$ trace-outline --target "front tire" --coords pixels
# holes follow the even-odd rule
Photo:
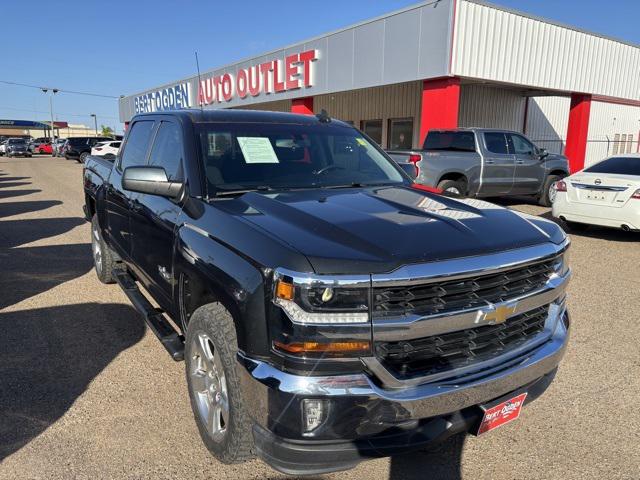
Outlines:
[[[437,188],[444,192],[457,197],[464,197],[466,194],[466,185],[464,181],[458,180],[446,179],[439,182]]]
[[[78,161],[82,164],[84,164],[86,159],[89,155],[89,153],[85,152],[84,152],[80,154]]]
[[[94,263],[94,268],[99,281],[105,284],[109,284],[116,283],[112,273],[114,268],[118,265],[113,252],[104,241],[100,231],[97,215],[95,213],[91,222],[91,229],[92,251]]]
[[[235,326],[231,315],[220,302],[199,307],[193,314],[187,328],[185,344],[185,369],[191,405],[201,438],[208,449],[221,462],[228,464],[241,462],[252,458],[253,443],[250,418],[246,401],[242,396],[237,360],[238,347]]]

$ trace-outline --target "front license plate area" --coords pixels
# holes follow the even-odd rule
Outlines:
[[[480,406],[484,412],[483,418],[475,435],[480,435],[512,421],[516,420],[519,416],[527,395],[527,391],[493,406]]]

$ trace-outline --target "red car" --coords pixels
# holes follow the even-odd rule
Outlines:
[[[51,143],[40,143],[35,149],[35,153],[44,154],[52,154],[53,151]]]

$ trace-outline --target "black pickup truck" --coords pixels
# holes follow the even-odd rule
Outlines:
[[[217,458],[228,464],[257,455],[277,470],[292,474],[311,474],[351,468],[361,460],[426,448],[462,432],[481,434],[518,417],[522,406],[539,396],[552,381],[567,344],[569,323],[564,294],[571,273],[566,261],[567,237],[554,223],[501,208],[477,199],[455,199],[436,194],[414,183],[384,152],[358,130],[325,114],[308,116],[268,112],[191,110],[134,116],[119,155],[113,162],[89,156],[84,167],[85,213],[92,226],[92,244],[96,273],[104,284],[117,281],[175,361],[185,359],[186,381],[196,422],[204,443]]]

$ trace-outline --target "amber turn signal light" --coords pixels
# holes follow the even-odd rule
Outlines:
[[[282,280],[278,280],[276,286],[276,297],[287,300],[293,300],[294,296],[294,288],[293,284],[286,282]]]
[[[301,342],[285,343],[277,341],[274,341],[274,346],[278,349],[285,352],[297,355],[307,353],[357,353],[369,351],[370,347],[370,342],[333,342],[329,343],[309,342]]]

